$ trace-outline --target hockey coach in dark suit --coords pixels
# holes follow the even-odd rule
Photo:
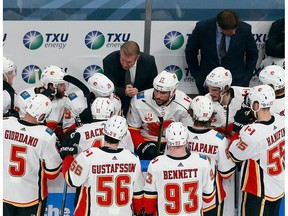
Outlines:
[[[134,41],[126,41],[121,47],[119,51],[115,51],[107,55],[103,60],[103,64],[104,74],[114,83],[115,87],[115,93],[120,97],[122,104],[124,117],[127,114],[130,103],[131,98],[135,95],[142,91],[153,87],[153,81],[158,73],[156,64],[154,56],[149,55],[144,53],[140,51],[139,45]]]

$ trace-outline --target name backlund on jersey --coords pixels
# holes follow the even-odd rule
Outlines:
[[[104,128],[97,128],[92,130],[86,131],[84,133],[85,135],[85,139],[88,140],[92,138],[98,137],[100,136],[104,136]]]

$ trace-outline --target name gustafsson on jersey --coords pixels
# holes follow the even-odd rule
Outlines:
[[[13,131],[7,130],[5,130],[4,134],[4,138],[7,139],[8,139],[23,143],[33,147],[36,147],[38,142],[38,138],[33,137],[26,134],[21,133]]]
[[[96,165],[92,165],[92,173],[95,174],[104,174],[108,173],[123,172],[123,173],[130,172],[135,172],[135,170],[136,164],[130,163],[124,163],[118,164],[120,163],[116,163],[114,164],[110,164]]]

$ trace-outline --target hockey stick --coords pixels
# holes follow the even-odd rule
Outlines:
[[[147,106],[151,108],[154,113],[156,113],[157,116],[159,120],[159,128],[157,140],[157,154],[161,153],[160,152],[161,146],[161,141],[163,126],[164,119],[158,111],[159,110],[157,110],[150,104],[144,100],[142,100]]]
[[[3,80],[3,90],[5,90],[9,93],[11,100],[10,111],[9,109],[8,114],[9,116],[13,114],[14,106],[14,98],[15,94],[14,96],[15,91],[14,89],[7,81]]]
[[[67,191],[67,185],[64,181],[63,195],[62,197],[62,201],[60,215],[61,216],[65,215],[64,214],[65,205],[66,201]]]
[[[86,98],[87,102],[87,106],[88,110],[92,110],[91,109],[91,105],[92,101],[91,100],[90,89],[82,82],[78,79],[70,75],[66,75],[62,78],[66,81],[73,84],[74,85],[80,89],[83,93]],[[90,111],[86,114],[89,114],[88,119],[93,120],[91,111]],[[76,121],[78,121],[77,118]]]
[[[84,95],[87,99],[87,106],[89,102],[89,106],[91,101],[89,101],[88,100],[88,95],[89,97],[90,92],[89,88],[82,82],[78,79],[70,75],[66,75],[62,78],[66,81],[70,83],[71,83],[77,87],[82,91]],[[90,100],[90,97],[89,98]]]

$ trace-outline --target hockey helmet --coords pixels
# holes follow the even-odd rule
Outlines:
[[[180,122],[173,122],[166,128],[165,132],[165,136],[167,140],[167,145],[172,146],[183,146],[187,144],[188,134],[188,129]]]
[[[114,91],[114,85],[112,81],[106,76],[104,74],[98,73],[94,73],[88,80],[88,85],[90,89],[95,95],[97,97],[107,97],[111,95]]]
[[[46,96],[42,94],[37,94],[31,98],[28,102],[25,107],[26,112],[30,114],[32,117],[36,118],[38,123],[43,123],[47,117],[49,117],[50,114],[52,110],[52,104],[50,99]]]
[[[176,88],[179,82],[176,74],[174,73],[168,72],[164,70],[160,73],[154,78],[153,85],[154,89],[155,89],[159,91],[169,91],[170,93],[170,98],[168,99],[172,99],[173,98],[175,94]]]
[[[232,82],[232,77],[231,72],[223,67],[217,67],[211,71],[206,77],[205,84],[205,86],[210,87],[219,87],[221,91],[222,91],[225,86],[226,86],[230,87]]]
[[[104,128],[104,134],[112,138],[120,141],[126,135],[128,130],[128,126],[125,118],[121,116],[115,115],[114,115],[106,121]]]
[[[49,83],[52,83],[54,88],[57,89],[58,84],[63,84],[67,82],[63,79],[66,74],[66,72],[61,68],[57,66],[51,65],[46,67],[45,67],[42,72],[41,77],[42,86],[46,88],[47,88]]]
[[[109,98],[105,98],[97,97],[93,102],[91,106],[91,110],[93,118],[93,119],[98,120],[106,120],[110,118],[114,113],[114,106],[112,102]]]
[[[196,96],[191,102],[190,107],[193,111],[193,117],[195,120],[202,121],[208,121],[211,117],[213,113],[214,109],[211,99],[205,96]]]
[[[257,111],[262,108],[272,107],[270,106],[272,106],[275,99],[275,93],[272,87],[268,85],[259,85],[250,89],[249,93],[248,94],[248,104],[251,108],[253,111]],[[258,102],[259,104],[259,109],[257,110],[253,110],[253,104],[254,102]]]
[[[275,65],[268,65],[270,66],[266,66],[259,74],[259,78],[262,83],[267,85],[272,84],[274,88],[275,91],[285,87],[285,71],[281,66]]]

